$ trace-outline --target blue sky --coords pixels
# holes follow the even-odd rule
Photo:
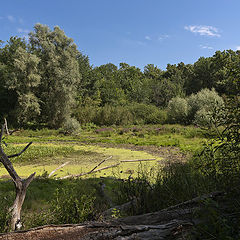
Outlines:
[[[89,56],[91,65],[97,66],[111,62],[117,65],[122,62],[142,68],[148,64],[154,64],[164,69],[168,63],[174,64],[182,61],[185,63],[192,63],[202,56],[211,56],[218,50],[232,49],[235,50],[240,49],[240,33],[239,29],[240,19],[239,8],[240,10],[240,0],[118,0],[43,0],[39,1],[33,0],[10,0],[8,1],[2,1],[0,7],[0,39],[6,41],[12,36],[23,36],[28,34],[33,28],[36,23],[46,24],[51,28],[57,25],[64,30],[67,36],[73,38],[80,51]]]

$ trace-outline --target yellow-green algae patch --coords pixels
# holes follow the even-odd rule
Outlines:
[[[48,159],[48,161],[39,159],[38,164],[32,164],[30,163],[26,165],[14,164],[16,170],[20,176],[25,177],[29,175],[33,172],[38,176],[49,173],[58,167],[63,163],[69,161],[69,164],[64,167],[64,168],[57,170],[54,176],[56,178],[68,175],[72,175],[88,172],[104,159],[112,156],[112,158],[107,160],[97,168],[101,168],[120,163],[117,167],[111,168],[106,169],[93,174],[97,177],[105,176],[115,176],[121,178],[126,178],[130,176],[137,176],[138,172],[142,169],[149,170],[158,168],[158,161],[162,159],[152,155],[143,151],[137,151],[128,149],[114,148],[102,147],[95,145],[82,145],[70,144],[75,149],[74,154],[70,153],[67,157],[59,156],[54,156]],[[155,159],[155,160],[143,162],[120,162],[123,160],[136,160],[139,159]],[[56,147],[67,146],[63,144],[36,144],[39,146],[46,146],[56,148]],[[4,167],[0,167],[0,176],[7,176],[8,174]],[[93,153],[91,154],[84,154],[86,153]]]

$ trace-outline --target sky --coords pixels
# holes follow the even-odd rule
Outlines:
[[[39,23],[49,26],[51,30],[57,25],[63,30],[68,37],[72,38],[82,53],[89,56],[90,62],[94,67],[109,63],[119,66],[119,63],[124,62],[142,69],[148,64],[153,64],[164,70],[168,63],[175,64],[180,62],[193,63],[201,56],[208,57],[213,55],[217,50],[240,49],[240,33],[239,29],[240,19],[240,0],[118,0],[43,0],[39,1],[33,0],[0,0],[0,40],[6,41],[12,36],[26,37],[30,31],[34,31],[34,24]]]

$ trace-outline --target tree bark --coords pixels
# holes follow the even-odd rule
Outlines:
[[[10,211],[12,216],[11,223],[11,228],[12,230],[16,230],[21,228],[21,211],[22,207],[26,194],[26,192],[27,188],[33,179],[35,175],[35,172],[32,174],[26,179],[21,179],[15,170],[9,158],[21,155],[31,144],[30,142],[20,153],[9,156],[6,155],[2,147],[3,138],[3,134],[5,126],[5,124],[4,124],[1,130],[0,137],[0,161],[1,161],[11,177],[13,181],[15,186],[16,196],[15,200],[12,206],[11,208],[10,206],[9,213]]]

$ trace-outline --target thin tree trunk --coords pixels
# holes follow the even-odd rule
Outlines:
[[[12,216],[11,223],[11,228],[12,230],[16,230],[21,228],[21,211],[22,207],[26,194],[26,192],[27,188],[33,179],[35,175],[35,172],[32,174],[26,179],[21,179],[15,170],[9,158],[21,155],[31,144],[30,142],[20,153],[9,156],[6,155],[2,147],[3,138],[3,134],[5,126],[5,124],[4,124],[1,130],[0,137],[0,162],[2,162],[12,179],[15,185],[16,197],[14,202],[12,206],[9,210],[9,213],[10,211]]]

